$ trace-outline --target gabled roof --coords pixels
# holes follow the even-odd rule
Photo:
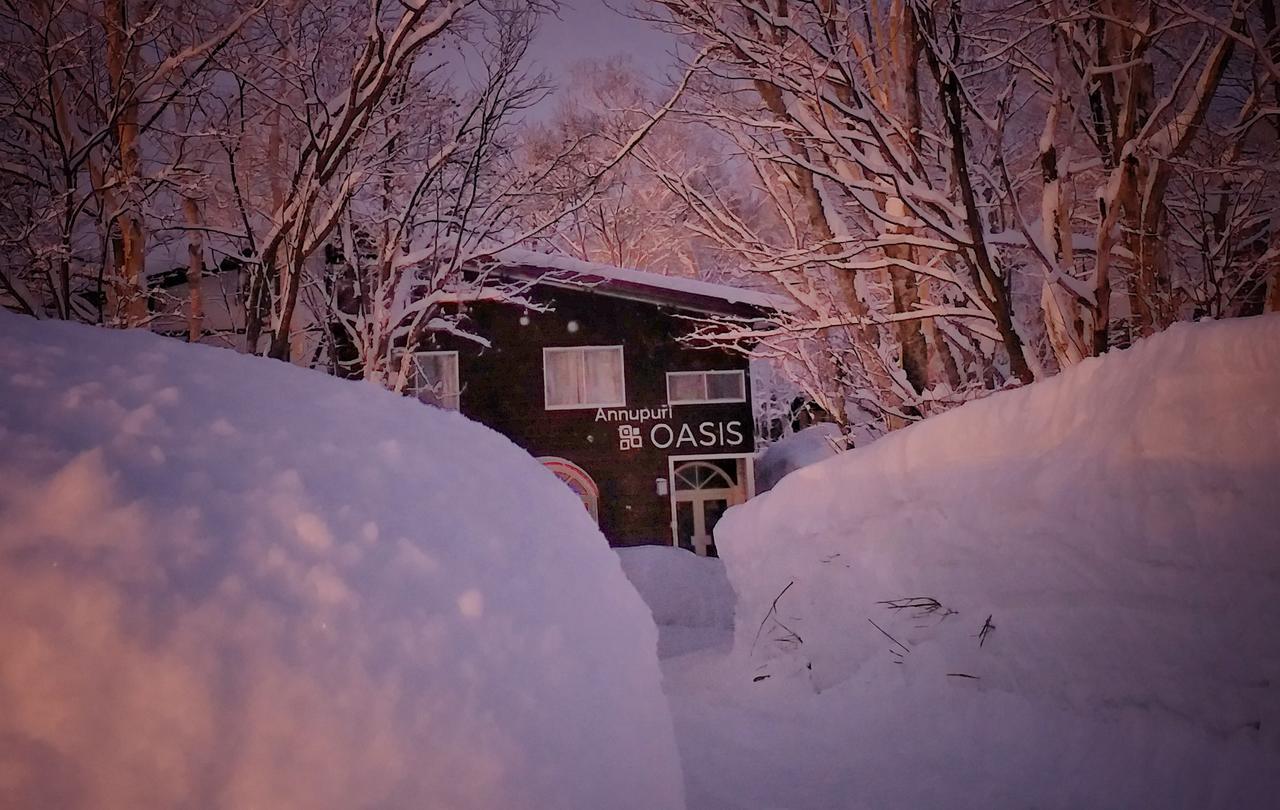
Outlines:
[[[497,266],[493,271],[507,277],[534,280],[539,284],[590,291],[605,295],[643,301],[706,314],[752,317],[769,312],[793,311],[796,305],[788,298],[755,290],[644,271],[582,261],[569,257],[516,248],[510,248],[490,254]]]

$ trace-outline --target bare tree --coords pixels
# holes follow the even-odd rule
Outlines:
[[[492,253],[541,238],[565,218],[577,217],[600,199],[604,181],[671,110],[673,100],[637,115],[608,147],[584,154],[579,141],[530,149],[523,139],[522,113],[545,96],[545,82],[524,70],[525,55],[537,23],[537,9],[521,5],[489,9],[470,18],[486,35],[472,38],[474,51],[453,51],[453,57],[486,67],[474,85],[441,79],[441,63],[426,61],[398,77],[348,163],[361,166],[363,182],[345,197],[331,242],[340,248],[319,274],[322,282],[311,285],[312,310],[328,312],[323,334],[338,373],[360,376],[399,391],[413,378],[413,351],[437,332],[452,332],[484,344],[485,337],[469,331],[461,315],[465,304],[479,300],[505,300],[535,307],[524,295],[528,285],[505,282],[490,274]]]
[[[4,248],[11,258],[0,276],[0,286],[13,306],[35,315],[74,318],[131,326],[146,320],[146,210],[156,174],[163,174],[166,167],[150,165],[145,142],[190,81],[209,68],[214,58],[262,7],[263,0],[221,18],[186,15],[178,26],[170,3],[115,0],[85,4],[48,0],[31,6],[9,2],[0,5],[0,25],[6,70],[0,81],[0,119],[4,120],[0,156],[2,190],[19,203],[4,222]]]
[[[547,249],[590,261],[713,280],[723,278],[727,269],[726,254],[686,225],[688,210],[683,200],[645,167],[659,161],[666,170],[686,175],[704,189],[714,187],[730,194],[737,179],[734,165],[719,154],[716,136],[704,129],[668,118],[636,145],[633,155],[596,182],[596,192],[588,204],[555,222],[540,238]],[[533,198],[534,208],[526,216],[537,219],[576,195],[602,162],[617,152],[656,105],[657,89],[627,60],[615,59],[604,62],[591,59],[576,66],[560,103],[548,122],[525,136],[526,159],[541,163],[569,150],[580,157],[563,163],[562,176],[552,177],[548,191]]]
[[[797,310],[755,338],[826,386],[891,427],[998,386],[1031,381],[1115,344],[1148,333],[1180,318],[1244,312],[1269,282],[1276,238],[1267,223],[1277,203],[1264,179],[1275,161],[1274,114],[1259,100],[1274,92],[1276,27],[1271,2],[1240,0],[1193,4],[1172,0],[1037,0],[1013,5],[975,0],[810,0],[654,0],[654,19],[712,56],[684,106],[688,116],[729,138],[754,175],[756,199],[769,201],[764,217],[695,187],[680,172],[653,167],[686,202],[700,230],[796,300]],[[717,339],[744,336],[752,330],[723,327]]]
[[[518,206],[535,188],[543,172],[519,166],[514,159],[515,126],[521,112],[540,99],[545,90],[537,78],[526,75],[521,66],[537,17],[527,11],[500,15],[491,21],[490,36],[477,48],[475,61],[485,64],[483,79],[471,90],[432,84],[436,71],[408,72],[394,89],[388,112],[375,123],[377,150],[365,158],[369,181],[350,195],[336,228],[340,250],[326,266],[325,305],[337,330],[334,338],[350,352],[338,352],[339,373],[356,375],[401,391],[412,376],[413,349],[433,332],[448,331],[484,343],[485,337],[468,333],[459,321],[459,304],[491,298],[518,300],[522,288],[494,282],[485,275],[481,257],[512,238]]]

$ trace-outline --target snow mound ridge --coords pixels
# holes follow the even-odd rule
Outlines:
[[[1280,316],[1232,321],[1176,325],[1167,332],[1025,388],[989,397],[786,477],[773,491],[730,511],[716,528],[717,542],[738,598],[736,650],[753,678],[800,676],[821,692],[843,682],[903,681],[930,694],[958,689],[997,690],[1102,719],[1129,711],[1154,712],[1213,735],[1254,737],[1280,751],[1280,421]]]
[[[681,775],[655,654],[656,631],[648,611],[573,494],[506,439],[468,420],[365,386],[288,366],[148,335],[37,322],[0,312],[0,795],[5,806],[55,808],[518,808],[683,807]]]

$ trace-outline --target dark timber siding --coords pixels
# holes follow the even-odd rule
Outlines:
[[[489,349],[455,338],[438,340],[438,348],[459,350],[460,409],[466,415],[501,432],[534,456],[560,456],[583,468],[600,488],[600,527],[612,545],[670,544],[672,512],[668,496],[657,494],[655,479],[667,479],[670,455],[751,454],[754,446],[748,363],[742,355],[716,350],[695,350],[678,343],[677,337],[692,328],[675,310],[593,292],[540,287],[540,300],[553,304],[554,312],[525,312],[515,305],[486,303],[470,306],[468,327],[491,342]],[[623,345],[627,410],[666,408],[666,371],[742,370],[747,402],[674,406],[662,419],[597,421],[597,409],[547,411],[544,400],[543,347]],[[663,449],[654,446],[650,431],[660,422],[667,424],[678,443],[682,425],[688,425],[684,443]],[[636,426],[644,445],[639,449],[619,450],[619,426]],[[742,438],[739,443],[720,426],[734,422]],[[579,324],[576,333],[568,330],[570,320]],[[521,314],[528,314],[529,325],[520,325]],[[666,439],[665,428],[659,428],[659,438]]]

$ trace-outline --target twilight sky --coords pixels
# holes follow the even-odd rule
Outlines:
[[[668,53],[674,45],[672,38],[644,23],[626,17],[613,9],[633,6],[632,0],[562,0],[559,18],[546,16],[530,54],[534,61],[558,83],[566,79],[571,66],[578,60],[589,58],[606,58],[617,55],[629,55],[636,65],[647,73],[656,74],[669,62]]]

